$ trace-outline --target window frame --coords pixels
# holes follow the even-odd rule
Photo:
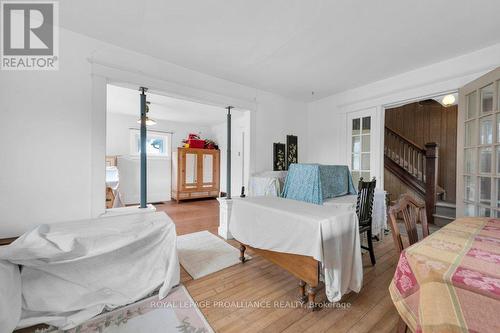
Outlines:
[[[156,157],[171,158],[172,156],[171,144],[172,140],[172,133],[163,131],[158,131],[147,129],[147,141],[151,135],[151,137],[162,137],[164,140],[165,153],[161,154],[156,154],[149,151],[147,153],[148,157]],[[130,152],[130,156],[140,156],[140,129],[131,128],[129,132],[130,146],[129,144]]]

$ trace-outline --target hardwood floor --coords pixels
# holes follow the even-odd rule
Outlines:
[[[298,294],[298,280],[279,267],[248,250],[253,259],[243,264],[236,265],[194,281],[185,271],[181,268],[181,280],[195,300],[199,302],[200,308],[216,332],[348,332],[352,333],[371,332],[395,332],[399,317],[390,299],[388,288],[398,259],[390,236],[386,236],[381,242],[375,242],[376,266],[371,266],[368,253],[363,255],[364,279],[362,291],[358,294],[353,293],[347,294],[341,302],[346,308],[326,308],[313,312],[297,306],[295,302]],[[179,204],[172,202],[156,205],[158,211],[165,211],[172,219],[176,225],[178,235],[204,230],[217,234],[218,220],[218,202],[214,200],[183,201]],[[317,300],[323,303],[326,299],[323,288],[318,293]],[[236,242],[228,241],[235,246]]]
[[[199,200],[181,201],[178,205],[175,201],[171,201],[160,204],[155,204],[157,211],[165,211],[174,222],[176,226],[177,235],[181,235],[200,231],[207,230],[217,235],[217,231],[219,223],[219,205],[217,199],[197,199]]]

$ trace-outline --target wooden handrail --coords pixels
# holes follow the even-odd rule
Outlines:
[[[387,167],[400,179],[418,192],[424,195],[426,204],[427,218],[428,222],[432,223],[437,200],[438,186],[437,182],[438,176],[438,145],[435,143],[426,143],[424,148],[386,126],[385,129],[385,139],[384,156],[392,162]],[[395,169],[400,167],[400,171]]]
[[[411,146],[415,147],[414,148],[423,152],[425,152],[425,148],[419,145],[411,140],[407,138],[406,138],[390,128],[391,127],[385,126],[386,131],[392,132],[391,133],[407,143]]]

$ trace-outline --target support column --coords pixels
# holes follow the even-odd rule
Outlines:
[[[433,219],[435,211],[435,207],[437,200],[437,192],[438,170],[438,144],[433,142],[431,143],[426,143],[425,146],[426,167],[425,173],[426,193],[425,198],[427,221],[429,223],[433,223]]]
[[[218,234],[225,239],[231,239],[233,238],[229,230],[229,224],[231,213],[232,208],[231,191],[231,112],[232,106],[226,107],[227,111],[227,153],[226,160],[227,164],[226,173],[226,199],[219,198],[219,223]]]
[[[141,86],[140,91],[141,91],[140,98],[140,117],[141,121],[140,128],[140,188],[140,208],[147,208],[147,160],[146,143],[147,139],[146,118],[147,107],[146,100],[146,94],[147,88]]]
[[[228,106],[226,107],[227,111],[227,153],[226,160],[227,164],[226,177],[226,192],[227,194],[226,199],[229,200],[231,199],[231,112],[232,106]]]

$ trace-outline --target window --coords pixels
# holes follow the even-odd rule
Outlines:
[[[466,97],[466,103],[463,146],[464,150],[463,171],[463,200],[464,214],[471,216],[488,216],[495,217],[500,216],[500,114],[498,108],[498,103],[494,103],[496,91],[499,82],[495,82],[470,92]]]
[[[354,182],[356,185],[361,177],[365,180],[370,180],[371,160],[371,119],[370,115],[365,117],[353,118],[351,126],[351,134],[352,138],[351,143],[351,170]]]
[[[171,155],[170,148],[170,139],[171,135],[170,133],[160,132],[148,130],[147,133],[146,145],[147,151],[148,156],[160,156],[167,157]],[[130,129],[130,147],[131,155],[136,155],[140,154],[140,130],[136,129]]]

